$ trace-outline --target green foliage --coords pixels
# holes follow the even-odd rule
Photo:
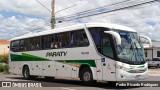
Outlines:
[[[4,70],[4,74],[9,74],[9,66],[7,65],[5,65],[3,69]]]
[[[0,56],[0,72],[3,72],[5,74],[9,74],[9,66],[7,65],[8,61],[8,56]]]
[[[1,72],[5,71],[3,69],[4,65],[2,64],[0,64],[0,72]]]
[[[9,74],[9,66],[8,65],[4,63],[0,63],[0,72],[3,72],[5,74]]]
[[[8,61],[8,56],[0,56],[0,63],[6,63],[7,65]]]

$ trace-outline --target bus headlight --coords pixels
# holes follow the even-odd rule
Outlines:
[[[131,69],[121,66],[118,67],[118,68],[130,73],[142,73],[148,70],[146,69],[148,68],[140,69]]]

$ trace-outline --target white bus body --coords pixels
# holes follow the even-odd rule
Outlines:
[[[84,24],[76,25],[63,28],[59,28],[42,32],[30,34],[18,37],[11,39],[10,51],[9,58],[9,62],[10,72],[17,74],[23,74],[24,78],[28,79],[32,76],[56,77],[71,78],[80,79],[85,82],[90,82],[95,80],[112,81],[121,81],[136,80],[143,79],[147,78],[148,67],[147,66],[147,62],[145,61],[143,47],[139,41],[139,37],[137,36],[137,32],[133,29],[123,26],[113,24],[99,23],[86,23]],[[110,31],[118,33],[121,38],[117,38],[117,36],[105,31]],[[118,41],[122,45],[117,45]],[[127,45],[131,47],[126,48]],[[122,40],[124,39],[129,41]]]

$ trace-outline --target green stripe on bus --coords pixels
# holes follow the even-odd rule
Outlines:
[[[10,53],[11,61],[51,61],[51,60],[44,58],[32,55],[24,53],[21,54],[23,55],[11,54]],[[96,67],[96,65],[95,60],[54,60],[54,61],[62,63],[71,65],[77,67],[78,67],[83,64],[84,65],[89,65],[91,67]]]
[[[21,54],[23,55],[11,54],[10,53],[11,61],[48,61],[48,59],[36,56],[24,53]]]
[[[75,66],[79,66],[78,67],[83,64],[84,65],[89,65],[91,67],[96,67],[96,65],[95,60],[55,60],[58,62],[67,64]]]

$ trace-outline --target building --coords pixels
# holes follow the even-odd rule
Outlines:
[[[0,55],[7,55],[9,51],[9,47],[8,49],[9,45],[10,42],[6,40],[0,40]]]
[[[160,41],[153,41],[152,44],[153,45],[152,48],[146,48],[145,51],[146,59],[152,60],[154,58],[159,58],[160,60]]]

